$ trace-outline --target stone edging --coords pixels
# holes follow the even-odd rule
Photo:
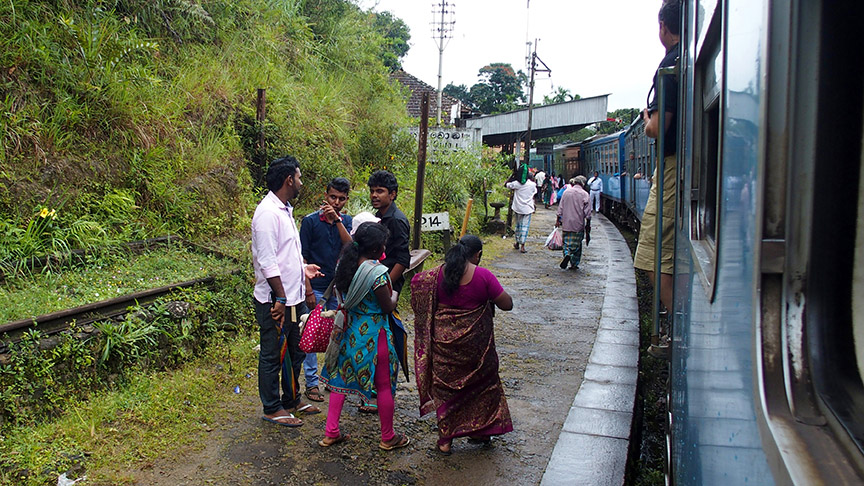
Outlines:
[[[582,383],[577,393],[541,481],[541,486],[586,484],[594,486],[607,485],[619,486],[624,483],[634,407],[638,374],[639,340],[639,319],[635,277],[629,246],[613,224],[603,217],[594,217],[595,223],[605,231],[609,244],[609,262],[605,293],[598,330]]]

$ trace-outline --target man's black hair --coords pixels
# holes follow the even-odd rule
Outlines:
[[[332,188],[339,192],[347,194],[350,192],[350,181],[346,178],[342,177],[338,177],[331,180],[328,184],[326,190],[328,191]]]
[[[680,35],[681,18],[680,13],[680,0],[665,0],[658,14],[658,20],[664,23],[671,34],[678,36]]]
[[[390,192],[398,192],[398,183],[395,175],[388,171],[384,170],[378,170],[371,175],[367,183],[368,187],[384,187]]]
[[[267,186],[270,191],[275,192],[281,188],[287,178],[291,176],[296,176],[296,173],[300,166],[299,162],[292,156],[289,155],[284,157],[273,160],[267,170],[266,178]]]

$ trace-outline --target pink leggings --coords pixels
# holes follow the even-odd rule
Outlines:
[[[393,439],[395,435],[393,425],[395,405],[390,383],[389,354],[386,331],[382,328],[378,337],[376,370],[374,378],[374,383],[377,394],[377,403],[381,429],[381,442],[387,442]],[[331,438],[340,437],[339,422],[346,395],[334,391],[330,394],[326,424],[325,435]]]

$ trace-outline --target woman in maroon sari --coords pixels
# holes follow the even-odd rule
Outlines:
[[[504,310],[511,310],[513,306],[511,297],[501,286],[496,277],[486,269],[478,266],[482,253],[482,242],[477,236],[467,235],[445,254],[445,265],[416,275],[412,280],[411,304],[415,314],[415,369],[420,401],[421,416],[436,410],[439,432],[438,451],[449,456],[453,438],[468,436],[469,442],[488,443],[492,436],[506,433],[513,429],[503,388],[498,373],[499,362],[494,342],[493,323],[494,307]]]

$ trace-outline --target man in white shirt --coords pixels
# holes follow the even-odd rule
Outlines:
[[[600,203],[601,197],[603,190],[603,181],[599,177],[598,171],[595,171],[593,177],[589,179],[587,183],[590,189],[590,198],[591,208],[593,208],[594,212],[600,212]]]
[[[542,187],[544,181],[546,177],[546,174],[542,169],[535,174],[535,179],[536,187],[538,188]]]
[[[312,414],[321,412],[316,407],[301,402],[298,380],[305,354],[299,348],[299,317],[307,312],[305,280],[321,276],[318,265],[304,265],[299,235],[293,216],[293,208],[289,202],[297,197],[302,186],[299,163],[294,157],[288,156],[273,161],[268,169],[266,177],[269,192],[257,207],[252,220],[252,258],[256,281],[254,292],[255,310],[260,332],[260,348],[258,372],[259,395],[263,406],[263,420],[283,426],[298,427],[304,423],[292,413]],[[287,343],[284,361],[281,357],[283,343]],[[282,395],[279,391],[281,381]]]
[[[526,182],[523,184],[513,178],[505,184],[507,188],[514,191],[514,196],[511,208],[515,215],[516,220],[515,225],[515,237],[514,248],[519,249],[521,253],[526,253],[525,245],[530,225],[531,216],[535,210],[534,201],[534,196],[537,191],[537,186],[533,176],[529,172]]]

